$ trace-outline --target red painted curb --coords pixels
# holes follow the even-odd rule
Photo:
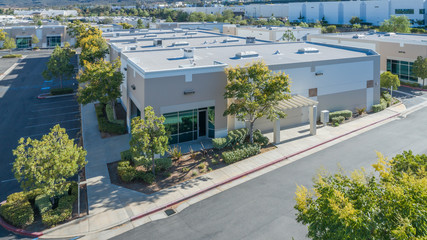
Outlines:
[[[21,235],[35,238],[39,237],[43,235],[43,232],[32,232],[17,228],[7,223],[4,219],[0,217],[0,225],[7,230],[13,232],[13,233]],[[0,203],[0,206],[5,203],[7,202],[5,201],[4,201]]]
[[[410,86],[406,85],[402,85],[400,86],[405,87],[417,90],[422,91],[427,91],[427,89],[426,89],[415,87]]]
[[[245,176],[263,169],[272,165],[276,164],[289,158],[318,147],[325,144],[333,141],[353,133],[387,120],[395,117],[401,114],[399,113],[383,119],[369,124],[341,135],[328,140],[321,143],[308,148],[278,159],[274,161],[260,166],[254,169],[250,170],[231,178],[219,183],[215,184],[212,186],[201,190],[193,194],[186,197],[181,198],[175,201],[166,204],[144,213],[133,217],[129,220],[133,221],[149,215],[177,204],[211,190],[218,187],[236,180]]]

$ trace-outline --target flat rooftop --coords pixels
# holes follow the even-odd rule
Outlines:
[[[162,39],[185,38],[190,38],[213,37],[217,37],[222,35],[220,34],[211,32],[194,30],[195,31],[184,30],[175,32],[171,30],[163,30],[155,29],[151,30],[138,32],[137,30],[135,33],[129,33],[129,29],[126,33],[120,32],[116,32],[106,33],[102,35],[110,42],[129,42],[137,38],[137,41],[143,41],[149,39],[151,40],[156,39]]]
[[[202,47],[194,48],[194,61],[190,58],[184,58],[184,49],[167,49],[152,51],[133,51],[124,53],[127,58],[136,63],[146,72],[199,67],[205,67],[222,64],[226,64],[230,66],[243,65],[255,61],[262,60],[268,65],[274,65],[298,63],[319,61],[354,58],[368,56],[376,53],[366,50],[336,46],[329,46],[321,44],[303,43],[268,43],[256,45],[243,45],[218,47]],[[318,49],[318,52],[306,53],[298,53],[299,50],[304,48],[308,50]],[[244,57],[237,57],[238,53],[243,53]]]
[[[427,34],[410,34],[390,33],[392,34],[386,33],[380,33],[358,32],[353,32],[351,33],[326,34],[322,36],[328,37],[346,39],[352,39],[356,34],[360,36],[357,40],[364,41],[362,40],[375,41],[386,42],[407,43],[427,45]],[[321,36],[319,35],[311,35],[311,37]]]

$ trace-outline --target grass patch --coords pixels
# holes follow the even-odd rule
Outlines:
[[[10,54],[2,56],[2,58],[21,58],[22,56],[22,54]]]

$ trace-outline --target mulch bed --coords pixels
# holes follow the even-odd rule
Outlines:
[[[143,193],[147,194],[151,194],[160,190],[171,187],[177,184],[202,175],[208,172],[228,166],[226,165],[221,157],[221,152],[231,150],[229,149],[218,150],[216,149],[208,149],[204,155],[201,151],[194,152],[193,157],[190,153],[184,154],[177,160],[173,160],[171,168],[166,172],[156,173],[156,181],[150,185],[142,181],[138,181],[127,183],[122,181],[119,176],[117,170],[118,161],[114,162],[108,164],[108,167],[111,183]],[[270,144],[261,149],[261,153],[267,152],[276,148],[274,145]],[[199,165],[203,163],[205,165],[202,169]]]

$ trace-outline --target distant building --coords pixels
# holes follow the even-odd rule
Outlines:
[[[321,28],[313,28],[291,27],[278,27],[262,26],[264,27],[248,26],[224,25],[224,29],[223,34],[229,34],[244,37],[254,37],[257,39],[271,41],[282,41],[283,34],[286,32],[291,31],[294,36],[296,41],[306,41],[308,35],[313,34],[321,34]]]
[[[76,10],[54,10],[50,9],[48,10],[14,10],[14,14],[19,15],[38,15],[50,17],[59,16],[77,16],[78,14]]]

